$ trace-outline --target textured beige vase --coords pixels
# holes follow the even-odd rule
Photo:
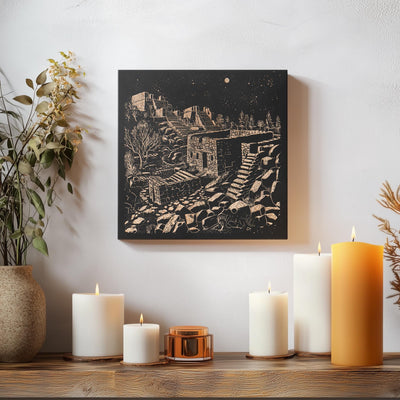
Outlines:
[[[32,276],[32,266],[0,266],[0,362],[27,362],[31,361],[41,348],[45,339],[46,331],[46,306],[44,292]]]

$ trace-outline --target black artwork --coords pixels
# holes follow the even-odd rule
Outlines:
[[[118,239],[287,239],[287,71],[279,70],[262,71],[258,70],[121,70],[119,74],[119,198]]]

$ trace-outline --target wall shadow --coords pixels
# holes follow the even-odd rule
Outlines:
[[[41,262],[37,259],[34,264],[33,275],[44,291],[46,299],[46,320],[47,324],[46,331],[46,339],[40,352],[72,352],[72,292],[66,287],[65,282],[61,281],[54,273],[48,262]]]

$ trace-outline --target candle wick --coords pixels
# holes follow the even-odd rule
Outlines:
[[[271,289],[269,287],[268,289],[268,294],[272,293],[271,292]]]
[[[355,240],[355,238],[353,236],[352,242],[356,241]]]

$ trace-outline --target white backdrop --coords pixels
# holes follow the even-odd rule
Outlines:
[[[349,240],[352,225],[356,226],[359,240],[379,244],[385,240],[371,214],[387,215],[376,202],[381,184],[386,178],[396,187],[400,182],[399,158],[400,138],[400,3],[395,0],[301,1],[129,0],[0,0],[0,66],[13,84],[17,94],[25,93],[25,77],[35,77],[60,50],[73,50],[87,74],[79,106],[90,133],[78,154],[72,173],[77,196],[63,195],[63,216],[53,211],[47,235],[51,256],[47,258],[31,253],[35,277],[44,289],[47,298],[48,328],[44,351],[71,351],[71,293],[93,291],[98,280],[102,292],[125,293],[126,323],[137,322],[141,311],[148,322],[160,323],[162,333],[175,324],[200,324],[208,326],[215,335],[215,351],[248,351],[248,292],[265,288],[269,279],[276,290],[287,290],[292,298],[292,260],[294,252],[315,252],[319,239],[327,253],[332,243]],[[265,241],[133,242],[117,240],[117,69],[164,69],[289,69],[289,239],[285,241]],[[400,311],[389,298],[384,300],[384,351],[399,351]],[[391,269],[385,264],[385,295],[390,294]],[[293,341],[293,329],[290,325],[290,345]]]

